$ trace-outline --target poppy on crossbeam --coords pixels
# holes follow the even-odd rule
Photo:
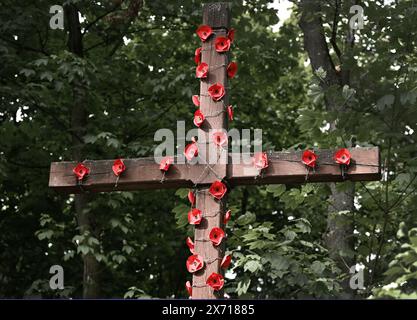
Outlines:
[[[126,167],[122,159],[116,159],[113,164],[112,169],[114,174],[118,177],[119,177],[121,173],[123,173],[126,169]]]
[[[168,171],[171,165],[174,161],[174,158],[170,156],[163,157],[160,163],[160,167],[159,167],[161,171],[166,172]]]
[[[266,169],[269,166],[267,154],[264,152],[258,152],[254,154],[253,158],[253,162],[255,167],[260,170]]]
[[[79,181],[83,180],[85,176],[86,176],[90,173],[90,169],[83,164],[79,162],[75,168],[73,168],[73,172],[76,176]]]

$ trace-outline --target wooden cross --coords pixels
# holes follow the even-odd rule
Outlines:
[[[230,188],[243,185],[255,185],[297,183],[306,183],[306,167],[301,161],[301,151],[281,152],[268,153],[269,165],[259,176],[259,172],[252,164],[240,161],[244,155],[228,154],[226,148],[223,154],[228,160],[227,164],[219,163],[210,166],[209,171],[206,163],[193,165],[174,163],[166,174],[162,183],[160,167],[153,158],[124,159],[126,170],[115,185],[116,178],[112,170],[113,160],[87,160],[83,162],[91,170],[80,186],[72,171],[77,162],[55,162],[51,164],[49,186],[58,191],[69,193],[122,191],[143,189],[192,188],[197,187],[196,200],[196,207],[202,211],[204,219],[201,224],[195,227],[195,252],[202,256],[206,263],[204,268],[193,275],[193,298],[213,299],[222,297],[222,292],[214,292],[212,288],[206,285],[206,278],[214,272],[223,274],[220,266],[224,253],[224,243],[218,247],[213,246],[209,240],[209,233],[213,227],[225,228],[223,218],[226,208],[226,198],[217,201],[207,191],[211,183],[222,178]],[[198,137],[199,157],[205,160],[213,143],[209,136],[209,129],[228,129],[227,112],[223,112],[228,104],[229,93],[226,67],[229,62],[229,55],[219,53],[214,50],[214,39],[219,36],[226,36],[230,26],[230,9],[228,3],[213,3],[203,5],[203,24],[211,26],[215,34],[202,45],[202,61],[216,68],[210,69],[208,78],[200,82],[200,109],[204,115],[214,115],[207,117],[200,128]],[[366,181],[379,180],[381,176],[379,148],[350,148],[352,162],[343,177],[340,168],[333,160],[334,150],[318,150],[318,167],[308,175],[308,182],[336,182],[345,180],[356,181]],[[208,87],[215,83],[220,83],[227,89],[223,101],[215,102],[207,94]]]

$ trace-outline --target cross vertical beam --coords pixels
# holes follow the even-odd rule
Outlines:
[[[223,292],[214,292],[212,288],[206,285],[207,278],[214,272],[222,274],[220,266],[225,247],[224,242],[216,248],[209,240],[209,235],[212,228],[217,227],[224,229],[223,218],[226,206],[226,199],[216,200],[208,193],[208,186],[216,180],[226,177],[227,171],[227,148],[220,148],[214,145],[210,134],[215,130],[223,130],[227,131],[228,127],[227,113],[225,112],[228,100],[227,72],[226,68],[229,61],[229,54],[216,52],[214,45],[215,38],[221,36],[227,36],[227,32],[230,26],[230,7],[228,3],[211,3],[203,5],[203,24],[211,26],[214,34],[202,45],[202,62],[209,64],[209,73],[208,78],[201,81],[200,90],[200,110],[207,117],[199,131],[198,141],[200,159],[213,167],[213,170],[205,170],[207,174],[202,176],[198,186],[196,204],[198,209],[200,209],[205,217],[200,225],[195,227],[195,252],[201,255],[206,262],[205,268],[193,275],[193,291],[192,298],[197,299],[214,299],[223,297]],[[208,95],[208,88],[215,83],[220,83],[225,87],[226,93],[221,101],[215,102]],[[212,171],[216,172],[215,176]]]

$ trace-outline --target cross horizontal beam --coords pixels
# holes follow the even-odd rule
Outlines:
[[[192,187],[201,180],[202,171],[208,176],[204,181],[215,180],[221,178],[226,178],[231,186],[246,185],[255,185],[297,183],[302,183],[306,181],[306,167],[300,162],[302,151],[285,151],[269,153],[269,167],[259,175],[258,170],[250,163],[246,164],[232,160],[243,157],[229,153],[229,165],[227,165],[227,173],[225,177],[216,176],[216,165],[212,165],[212,170],[203,164],[173,164],[166,174],[163,182],[161,182],[162,174],[157,163],[151,158],[125,159],[126,170],[121,176],[116,187],[116,177],[112,171],[113,160],[87,160],[83,163],[91,169],[89,175],[82,180],[82,185],[78,184],[72,169],[76,166],[76,162],[55,162],[51,163],[49,186],[55,190],[68,193],[124,191],[142,189],[160,189]],[[325,150],[315,151],[318,156],[317,168],[308,174],[308,182],[337,182],[345,180],[356,181],[372,181],[381,179],[380,158],[379,150],[376,146],[371,148],[354,148],[350,149],[352,161],[343,178],[340,168],[333,160],[334,150]]]

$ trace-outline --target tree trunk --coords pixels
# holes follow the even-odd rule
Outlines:
[[[354,263],[354,259],[352,255],[354,249],[353,234],[353,221],[354,199],[355,187],[353,183],[346,183],[343,190],[338,190],[335,183],[330,183],[331,192],[330,203],[328,210],[327,225],[327,233],[325,236],[326,245],[329,251],[329,256],[336,261],[340,269],[345,273],[349,273],[349,269]],[[338,86],[341,94],[342,85],[349,83],[349,71],[337,72],[335,66],[329,53],[329,49],[326,40],[321,18],[321,14],[320,1],[310,0],[302,0],[300,6],[302,13],[299,24],[304,34],[304,47],[308,54],[314,74],[320,67],[327,73],[322,85],[323,90],[327,90],[330,86]],[[325,101],[327,110],[335,112],[343,112],[342,107],[334,96],[325,94]],[[349,286],[349,279],[342,282],[343,291],[339,298],[354,298],[354,292]],[[335,123],[330,123],[330,130],[334,130],[336,125]],[[339,214],[342,210],[350,213]]]
[[[82,137],[86,134],[87,116],[86,106],[87,102],[86,92],[81,81],[75,81],[73,87],[73,103],[71,111],[72,149],[73,160],[81,162],[85,159],[85,145]],[[67,23],[68,39],[68,50],[79,57],[83,57],[83,49],[82,36],[79,18],[79,14],[77,8],[73,5],[67,5],[64,7],[65,13],[65,19]],[[86,254],[88,255],[83,255],[83,298],[99,298],[99,263],[91,253]],[[85,194],[77,194],[75,197],[75,207],[79,230],[80,234],[84,234],[88,233],[94,236],[96,235],[96,231],[93,226],[95,225],[92,215],[88,212],[87,207],[89,200],[89,196]]]

